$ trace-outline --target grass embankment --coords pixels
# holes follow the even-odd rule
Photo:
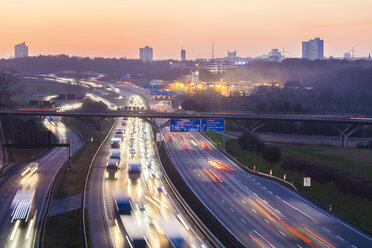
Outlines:
[[[15,83],[15,93],[11,96],[10,101],[10,106],[23,107],[29,107],[29,100],[42,100],[42,95],[53,95],[73,93],[85,93],[88,89],[77,85],[73,85],[61,83],[50,81],[29,81],[23,80]],[[39,96],[33,96],[37,94]]]
[[[53,199],[63,198],[77,194],[82,192],[86,175],[94,153],[95,153],[110,129],[114,121],[112,118],[108,121],[103,120],[99,124],[94,126],[90,132],[89,129],[86,125],[75,119],[70,119],[65,122],[67,126],[74,130],[78,130],[82,135],[86,143],[82,151],[72,162],[72,171],[68,172],[64,170],[58,178],[53,195]],[[80,225],[80,213],[81,209],[79,209],[48,218],[45,229],[43,246],[48,247],[81,247],[82,245]],[[93,136],[93,142],[91,142],[90,136]]]
[[[312,184],[310,188],[303,189],[303,180],[304,174],[299,174],[282,168],[281,162],[271,164],[267,162],[259,155],[245,151],[240,148],[237,140],[226,138],[226,150],[251,169],[255,166],[257,170],[268,174],[271,168],[275,176],[282,177],[285,173],[288,181],[293,182],[295,186],[299,189],[299,193],[317,204],[328,211],[331,203],[332,207],[332,213],[368,233],[372,234],[372,202],[365,199],[340,192],[333,183],[326,183],[322,184],[312,179]],[[281,148],[283,160],[289,156],[295,159],[309,161],[317,164],[331,167],[341,172],[344,172],[354,177],[372,181],[372,154],[371,150],[350,149],[322,146],[298,145],[282,145],[278,144],[277,146]],[[207,135],[217,144],[222,144],[222,136],[218,134],[209,133]]]

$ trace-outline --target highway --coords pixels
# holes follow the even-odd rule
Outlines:
[[[372,247],[372,238],[366,235],[323,210],[291,190],[273,181],[249,174],[242,170],[226,157],[199,133],[170,133],[168,126],[162,130],[169,151],[175,165],[187,183],[198,197],[223,224],[247,247],[368,247]],[[204,150],[205,141],[210,150]],[[161,110],[168,109],[164,105]],[[201,146],[199,141],[203,142]]]
[[[12,169],[0,179],[0,220],[0,245],[3,247],[33,247],[36,236],[36,232],[41,217],[42,209],[46,207],[44,205],[46,196],[50,185],[59,169],[68,159],[68,148],[53,148],[34,162],[38,162],[38,168],[32,173],[28,173],[24,174],[27,168],[28,164],[18,166]],[[11,204],[18,189],[35,189],[35,195],[34,206],[36,210],[32,216],[34,220],[30,226],[20,226],[14,232],[14,222],[11,224]],[[45,125],[61,140],[70,139],[71,145],[71,152],[74,153],[81,145],[80,137],[74,132],[68,129],[59,121],[44,121]]]
[[[189,247],[209,247],[194,229],[194,227],[183,214],[179,207],[168,193],[168,190],[165,185],[161,169],[155,153],[154,146],[151,135],[150,125],[137,118],[129,118],[122,127],[122,118],[117,121],[115,128],[124,128],[125,132],[124,136],[125,140],[122,146],[121,159],[117,178],[106,178],[106,162],[112,150],[110,140],[114,137],[115,132],[111,133],[108,140],[97,155],[96,159],[91,170],[87,194],[87,207],[90,243],[94,247],[123,247],[126,239],[128,239],[127,234],[120,229],[118,223],[120,220],[116,213],[113,200],[113,194],[121,193],[130,196],[133,206],[135,206],[134,214],[136,214],[146,223],[147,231],[147,241],[150,247],[166,247],[167,239],[164,233],[162,233],[159,223],[170,220],[175,217],[183,228],[183,236]],[[133,147],[136,151],[136,160],[141,161],[142,167],[140,180],[136,183],[131,182],[128,177],[128,165],[129,158],[128,147]],[[128,100],[132,93],[122,89],[122,93]],[[149,148],[144,151],[147,141]],[[142,102],[141,98],[137,98],[137,102]],[[130,143],[130,139],[135,141]],[[150,160],[151,167],[148,166]]]

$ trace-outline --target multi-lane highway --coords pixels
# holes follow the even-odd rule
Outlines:
[[[170,133],[169,128],[163,128],[163,134],[170,154],[175,165],[189,186],[200,199],[210,210],[243,244],[250,247],[372,247],[372,238],[366,235],[323,210],[289,189],[273,181],[249,174],[242,170],[226,157],[199,133]],[[168,108],[163,105],[163,110]]]
[[[37,160],[38,166],[33,168],[32,172],[27,170],[29,164],[21,165],[11,170],[4,176],[0,180],[0,220],[0,245],[4,247],[33,247],[40,218],[46,203],[45,200],[48,190],[59,169],[68,159],[68,148],[53,148]],[[35,210],[30,217],[33,221],[26,225],[20,225],[16,229],[15,222],[11,223],[11,214],[12,212],[11,205],[17,191],[23,189],[35,189],[35,196],[33,205]],[[58,139],[63,140],[69,139],[71,146],[71,152],[74,154],[81,145],[80,137],[74,132],[68,129],[60,121],[49,121],[45,120],[45,125],[55,134]]]
[[[120,160],[117,178],[108,177],[109,173],[106,167],[106,163],[111,153],[117,149],[112,148],[110,140],[115,136],[115,131],[111,133],[108,140],[98,154],[92,169],[89,182],[87,196],[87,203],[90,244],[94,247],[122,247],[128,238],[128,234],[119,227],[121,220],[116,212],[114,204],[113,195],[118,194],[123,194],[129,196],[134,209],[132,214],[138,217],[146,225],[146,239],[150,247],[167,247],[168,239],[161,223],[166,223],[171,226],[174,225],[173,229],[181,228],[181,233],[187,245],[193,247],[207,247],[206,243],[195,230],[193,226],[183,214],[179,207],[167,192],[159,163],[157,159],[150,127],[147,123],[142,120],[135,118],[130,118],[126,120],[119,119],[114,130],[119,129],[125,130],[123,136],[124,140],[121,145]],[[141,161],[141,174],[139,179],[135,183],[129,178],[128,169],[128,163],[135,161]],[[134,96],[128,96],[128,91],[123,91],[127,98],[135,99],[132,104],[136,104],[143,105],[141,98]],[[129,154],[129,150],[134,151]]]

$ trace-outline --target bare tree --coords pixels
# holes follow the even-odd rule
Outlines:
[[[16,82],[16,77],[14,76],[14,72],[11,71],[6,68],[2,67],[0,69],[0,107],[5,107],[8,102],[12,92],[12,90],[15,85],[14,85]]]

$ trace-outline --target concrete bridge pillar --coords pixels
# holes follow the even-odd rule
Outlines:
[[[361,126],[357,124],[353,124],[343,130],[340,129],[334,125],[333,126],[340,134],[340,146],[346,148],[348,148],[348,145],[349,137],[357,131],[358,131]]]

